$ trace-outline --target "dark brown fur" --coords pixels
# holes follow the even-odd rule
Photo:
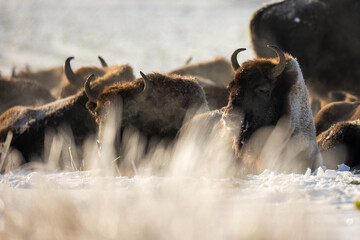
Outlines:
[[[319,147],[324,159],[324,164],[329,168],[335,168],[336,170],[338,164],[344,163],[352,168],[357,167],[358,169],[360,162],[360,153],[359,149],[360,143],[360,101],[350,102],[344,102],[336,102],[325,105],[315,116],[314,118],[318,136],[317,135],[317,140]]]
[[[339,122],[333,125],[328,129],[317,136],[317,142],[324,159],[324,163],[327,168],[337,169],[337,165],[344,163],[350,167],[359,169],[360,165],[360,119],[352,121],[345,121]]]
[[[302,152],[294,158],[293,164],[288,164],[281,165],[280,169],[301,172],[305,171],[307,167],[313,168],[321,164],[321,158],[316,143],[316,139],[314,124],[306,88],[301,71],[296,60],[289,55],[285,54],[286,63],[285,68],[280,75],[275,78],[271,78],[271,73],[277,63],[277,59],[266,59],[260,58],[243,63],[235,73],[235,78],[230,82],[228,87],[230,96],[228,104],[225,109],[223,119],[226,125],[234,134],[234,146],[237,156],[242,160],[244,164],[256,171],[263,169],[263,163],[259,157],[263,147],[267,140],[270,135],[268,129],[275,126],[283,118],[282,122],[289,124],[294,128],[290,137],[299,143],[304,144]],[[263,133],[260,138],[261,144],[253,141],[260,129]],[[249,159],[249,154],[254,156]]]
[[[219,109],[227,105],[228,101],[229,95],[227,88],[216,83],[212,81],[212,80],[197,76],[194,76],[198,82],[203,89],[205,93],[208,104],[209,110],[214,110]]]
[[[79,69],[76,73],[87,77],[82,77],[84,81],[81,86],[79,85],[74,85],[70,84],[63,88],[62,93],[61,92],[62,97],[74,94],[75,93],[84,86],[85,79],[87,79],[91,74],[95,74],[96,79],[91,84],[91,88],[99,94],[103,90],[105,86],[109,86],[118,82],[122,82],[133,81],[135,78],[132,67],[128,65],[115,65],[102,69],[98,69],[90,67],[84,68]],[[93,72],[91,71],[96,70]]]
[[[148,91],[146,95],[141,94],[144,88],[144,83],[142,78],[136,80],[131,82],[126,82],[107,87],[103,91],[98,98],[97,103],[88,102],[87,106],[90,112],[96,117],[99,124],[100,132],[100,136],[107,115],[104,110],[116,106],[120,101],[122,104],[122,113],[121,128],[134,127],[147,137],[168,138],[173,139],[182,125],[186,115],[189,110],[197,110],[202,107],[207,108],[207,102],[203,91],[197,81],[193,78],[176,75],[164,75],[157,73],[146,75],[150,82]]]
[[[356,96],[360,96],[360,87],[359,83],[360,77],[360,14],[360,2],[357,0],[319,0],[315,1],[301,0],[287,0],[275,3],[271,3],[263,7],[254,13],[250,25],[252,44],[258,57],[275,57],[274,53],[264,46],[269,43],[277,46],[296,57],[298,60],[302,69],[311,94],[315,100],[318,98],[323,99],[327,103],[331,101],[329,98],[328,92],[342,90]],[[318,106],[314,111],[314,114],[319,108]]]
[[[43,87],[39,84],[31,80],[21,79],[14,80],[10,80],[0,79],[0,114],[1,114],[8,109],[14,106],[20,105],[23,106],[38,106],[55,100],[55,98],[50,94],[48,90]]]
[[[74,72],[77,78],[76,82],[74,83],[67,82],[62,88],[60,94],[61,98],[64,98],[72,95],[76,93],[77,91],[83,87],[86,80],[91,74],[94,74],[96,78],[104,76],[106,73],[106,68],[102,67],[88,66],[90,67],[84,67],[80,68]]]
[[[360,118],[360,102],[356,101],[357,102],[348,102],[342,101],[344,102],[334,102],[326,105],[316,114],[314,118],[316,130],[318,135],[330,128],[334,124],[344,121],[352,121]]]
[[[214,110],[219,109],[226,106],[228,102],[229,95],[228,91],[225,87],[211,85],[203,86],[203,88],[205,93],[209,108],[209,110]]]
[[[63,77],[63,66],[58,66],[60,67],[56,67],[48,69],[43,69],[36,71],[32,71],[28,69],[21,71],[14,76],[12,77],[15,78],[22,78],[32,80],[38,82],[38,83],[49,91],[50,91],[59,86]]]
[[[66,142],[65,145],[70,144],[68,147],[73,147],[74,152],[77,146],[81,146],[87,136],[96,133],[96,124],[93,118],[84,106],[88,100],[83,90],[76,95],[47,104],[37,108],[27,107],[13,107],[0,116],[0,142],[4,141],[9,131],[13,132],[11,147],[19,150],[23,155],[25,162],[31,161],[34,158],[41,158],[43,153],[45,134],[46,130],[51,129],[55,131],[60,127],[67,126],[71,128],[74,138],[76,146],[72,146],[70,142]]]
[[[223,58],[216,58],[211,61],[205,61],[193,64],[189,64],[174,70],[169,73],[172,74],[177,74],[185,76],[185,75],[198,76],[215,81],[216,85],[225,87],[234,76],[234,72],[231,66],[230,62]]]
[[[135,80],[135,76],[134,76],[132,67],[128,65],[115,65],[108,68],[106,74],[101,77],[98,78],[91,83],[91,87],[93,91],[94,91],[98,94],[100,94],[106,86],[109,86],[115,84],[119,84],[125,82],[130,82],[134,80]]]
[[[240,134],[237,143],[237,149],[239,150],[244,142],[246,142],[257,129],[264,126],[275,125],[281,116],[288,115],[289,113],[289,105],[288,97],[290,89],[296,79],[297,76],[292,73],[287,73],[286,68],[283,74],[275,81],[267,77],[276,64],[276,59],[257,59],[244,62],[235,74],[235,78],[230,82],[228,87],[230,96],[229,97],[229,101],[225,111],[225,118],[228,124],[239,124],[237,123],[232,123],[232,120],[238,121],[235,119],[230,119],[236,116],[242,110],[246,116],[245,120],[250,123],[249,128],[243,130]],[[260,91],[264,86],[267,92],[265,95]]]

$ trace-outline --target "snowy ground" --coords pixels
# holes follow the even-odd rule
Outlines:
[[[360,176],[347,171],[318,171],[317,175],[303,174],[276,174],[270,171],[266,171],[259,175],[250,175],[242,179],[228,178],[224,179],[194,178],[136,177],[132,178],[122,177],[103,177],[100,171],[72,172],[58,172],[45,174],[34,172],[17,172],[0,176],[0,239],[60,239],[356,239],[359,233],[360,213],[354,206],[354,200],[360,200],[360,186],[351,183],[360,183]]]
[[[360,213],[353,202],[360,200],[360,176],[342,166],[339,170],[320,170],[316,173],[292,174],[280,174],[266,170],[260,175],[247,175],[241,178],[206,177],[201,174],[168,174],[164,176],[141,174],[135,177],[116,177],[96,167],[86,171],[15,171],[0,176],[0,239],[356,239],[360,233]],[[194,62],[221,56],[229,57],[233,50],[243,46],[250,50],[241,55],[244,60],[253,56],[248,35],[248,22],[252,12],[267,1],[247,0],[203,0],[197,1],[185,0],[175,1],[155,0],[141,1],[91,0],[64,1],[46,0],[0,0],[0,70],[7,75],[14,64],[20,70],[27,63],[34,69],[62,65],[67,56],[75,56],[74,69],[83,65],[98,64],[97,55],[103,56],[109,64],[131,63],[136,72],[168,71],[181,65],[192,55]],[[159,150],[152,157],[167,155]]]

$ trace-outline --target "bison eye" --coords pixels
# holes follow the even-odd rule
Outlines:
[[[255,93],[262,96],[267,97],[271,96],[270,95],[271,88],[270,85],[264,85],[260,86],[255,89]]]

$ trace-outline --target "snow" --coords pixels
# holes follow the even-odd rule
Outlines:
[[[349,168],[348,166],[344,164],[340,164],[339,166],[338,164],[338,170],[341,171],[349,171],[350,170],[350,166]]]
[[[257,175],[246,175],[240,178],[202,175],[206,166],[198,158],[188,159],[179,160],[194,160],[190,166],[175,165],[173,172],[165,176],[159,175],[115,176],[108,171],[95,167],[85,171],[69,171],[53,169],[44,172],[19,170],[0,175],[0,239],[327,239],[356,239],[360,232],[360,213],[354,204],[360,197],[360,176],[342,163],[337,170],[319,168],[313,172],[309,169],[303,174],[279,173],[267,170]],[[62,65],[67,56],[75,56],[74,69],[83,65],[98,65],[97,55],[101,55],[110,64],[130,63],[136,72],[168,71],[182,65],[191,55],[194,62],[211,59],[217,56],[229,57],[234,49],[245,46],[248,50],[241,54],[242,61],[253,57],[248,32],[248,23],[252,13],[266,1],[244,0],[202,0],[198,1],[184,0],[177,1],[153,0],[149,1],[81,0],[74,1],[36,0],[0,1],[0,69],[4,75],[9,73],[14,64],[20,69],[29,63],[32,69],[37,69]],[[201,169],[194,174],[181,174],[191,167]],[[285,16],[298,22],[294,11]],[[154,156],[164,154],[160,149]],[[188,147],[196,148],[190,142]],[[87,155],[97,155],[92,151]],[[216,151],[212,151],[210,155],[216,155]],[[277,9],[280,15],[283,9]]]
[[[30,232],[29,239],[35,239],[40,236],[57,236],[61,239],[65,233],[69,234],[66,239],[111,238],[142,239],[140,237],[160,239],[223,239],[228,237],[249,239],[258,238],[282,239],[295,237],[301,239],[344,239],[353,238],[359,231],[360,215],[353,202],[360,199],[360,186],[350,182],[360,180],[360,176],[350,171],[320,170],[315,174],[280,174],[267,170],[258,175],[248,175],[242,178],[172,177],[160,177],[156,176],[114,177],[103,175],[101,170],[74,172],[63,171],[50,173],[19,171],[6,174],[0,176],[0,236],[21,236],[28,227],[20,225],[30,222],[35,231]],[[48,221],[54,223],[53,227],[41,226]],[[14,227],[19,232],[9,232]],[[71,222],[65,224],[64,219]]]

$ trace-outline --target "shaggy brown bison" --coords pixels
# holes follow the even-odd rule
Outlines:
[[[203,78],[212,80],[214,82],[219,86],[226,87],[229,81],[234,77],[234,73],[231,67],[230,62],[223,58],[215,58],[214,60],[201,62],[192,64],[188,64],[172,71],[168,74],[177,74],[185,76],[188,75],[194,76],[198,76]]]
[[[277,47],[269,46],[278,56],[280,60],[259,58],[247,61],[240,65],[237,60],[238,53],[246,49],[236,49],[231,58],[236,77],[229,84],[230,95],[228,104],[224,110],[223,119],[226,127],[234,133],[234,147],[237,155],[246,165],[256,168],[273,167],[264,162],[268,154],[279,153],[275,158],[275,166],[282,170],[302,172],[309,168],[314,168],[322,164],[316,140],[315,128],[307,91],[303,77],[297,61],[290,54],[285,54]],[[267,127],[277,125],[274,131],[269,132]],[[262,152],[270,144],[270,149],[266,152]],[[275,130],[278,130],[278,135],[274,135]]]
[[[4,142],[9,132],[12,131],[12,138],[10,146],[18,150],[22,155],[25,162],[45,158],[44,153],[45,144],[49,144],[49,141],[45,141],[46,134],[47,130],[58,132],[62,129],[70,128],[73,134],[74,140],[64,140],[64,146],[66,150],[69,146],[76,151],[77,147],[82,145],[86,137],[96,133],[96,125],[95,121],[91,115],[87,110],[85,106],[88,99],[84,91],[80,92],[67,98],[58,100],[48,104],[38,107],[27,107],[17,106],[8,110],[0,116],[0,142]],[[69,151],[64,152],[69,157]],[[52,139],[49,140],[51,144]]]
[[[322,155],[324,160],[324,165],[329,168],[337,169],[337,165],[344,163],[350,167],[359,169],[360,165],[360,119],[357,120],[337,122],[325,131],[317,136],[317,142]]]
[[[121,116],[118,123],[122,129],[129,127],[135,127],[140,133],[148,138],[164,138],[173,139],[183,123],[186,115],[192,116],[199,108],[208,109],[205,95],[201,87],[195,79],[191,77],[185,77],[177,75],[166,75],[155,73],[146,75],[141,73],[142,77],[134,81],[121,83],[106,87],[99,96],[89,88],[90,82],[94,77],[93,75],[88,79],[85,86],[85,90],[89,98],[87,106],[92,115],[95,117],[99,125],[99,137],[102,137],[105,122],[109,113],[106,109],[110,109],[120,112]],[[117,148],[120,143],[115,142]],[[121,135],[120,131],[117,135]]]
[[[44,69],[36,71],[30,71],[32,70],[28,67],[24,70],[21,71],[16,74],[14,69],[13,68],[12,79],[27,79],[32,80],[38,83],[49,91],[53,90],[59,86],[62,80],[63,76],[63,66],[58,66],[60,67],[56,67],[48,69]]]
[[[97,86],[111,85],[112,83],[126,81],[131,81],[135,79],[132,68],[128,65],[114,65],[109,68],[104,60],[100,56],[99,59],[101,60],[102,66],[101,68],[93,66],[87,67],[83,67],[74,72],[73,72],[71,67],[70,62],[74,57],[69,57],[66,61],[64,65],[64,71],[69,82],[68,84],[63,87],[61,93],[61,97],[66,97],[75,94],[79,89],[83,87],[86,80],[93,73],[97,79],[96,82],[103,82],[103,84],[96,83]]]
[[[360,119],[360,101],[351,102],[347,102],[343,101],[341,102],[334,102],[326,105],[316,114],[314,118],[316,130],[318,135],[330,128],[334,124],[344,121],[351,121],[355,120]]]
[[[208,103],[209,110],[212,110],[219,109],[227,105],[229,94],[227,88],[219,85],[212,81],[212,80],[197,76],[194,76],[200,85],[203,89]]]
[[[1,114],[8,109],[12,107],[17,105],[26,106],[38,106],[55,100],[55,98],[51,95],[49,91],[36,82],[30,80],[24,79],[10,80],[4,79],[0,79],[0,114]]]
[[[358,169],[360,162],[360,153],[359,149],[360,137],[360,125],[359,121],[360,117],[360,101],[350,102],[343,101],[341,102],[335,102],[325,105],[314,117],[317,134],[317,140],[319,147],[324,159],[324,165],[329,168],[336,168],[338,164],[344,163],[352,168],[357,167]]]
[[[311,93],[324,99],[328,102],[328,93],[331,91],[336,91],[340,90],[345,91],[356,96],[360,96],[360,84],[359,86],[360,74],[360,2],[357,0],[319,0],[315,1],[305,0],[287,0],[269,4],[263,7],[254,13],[250,25],[251,37],[253,46],[256,53],[259,57],[272,57],[276,55],[264,46],[267,44],[272,44],[277,46],[296,57],[300,64],[304,74],[305,79]]]
[[[170,74],[178,74],[184,76],[191,76],[196,77],[200,84],[203,88],[208,102],[209,109],[212,110],[219,109],[227,105],[229,95],[226,87],[229,81],[234,78],[234,73],[231,66],[230,62],[222,58],[216,58],[211,61],[205,61],[193,64],[188,63],[184,66],[170,72]]]

